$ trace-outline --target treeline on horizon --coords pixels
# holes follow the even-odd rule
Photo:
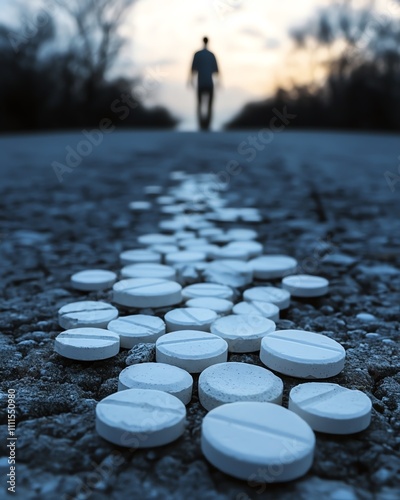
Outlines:
[[[163,107],[146,108],[142,99],[155,90],[160,83],[156,75],[145,80],[116,77],[110,78],[109,74],[124,42],[119,33],[119,29],[134,0],[54,0],[38,12],[25,14],[25,19],[18,28],[0,25],[0,132],[10,132],[95,127],[105,119],[110,119],[116,126],[171,128],[177,124],[177,120]],[[55,19],[66,19],[66,25],[58,26]],[[60,38],[67,38],[66,43],[60,42]]]
[[[400,2],[391,2],[392,10],[379,15],[371,9],[354,9],[350,1],[335,4],[321,10],[302,27],[292,30],[290,34],[295,44],[296,54],[308,55],[314,62],[322,52],[323,57],[319,64],[326,68],[327,76],[322,84],[294,85],[289,89],[279,88],[272,97],[260,102],[249,103],[224,127],[228,129],[267,127],[275,108],[281,110],[286,105],[288,113],[297,117],[290,122],[290,127],[326,128],[333,129],[400,131]]]

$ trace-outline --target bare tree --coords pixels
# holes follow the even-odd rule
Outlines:
[[[89,104],[92,100],[95,89],[103,83],[109,70],[115,61],[124,43],[124,39],[120,36],[119,29],[123,23],[127,13],[135,0],[56,0],[59,7],[69,14],[70,18],[75,26],[77,36],[71,41],[71,49],[75,54],[79,65],[77,69],[82,79],[84,93],[83,98]]]

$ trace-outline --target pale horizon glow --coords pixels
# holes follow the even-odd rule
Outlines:
[[[288,32],[291,27],[306,21],[316,8],[327,4],[330,0],[293,0],[280,3],[272,0],[178,0],[137,0],[123,29],[124,36],[132,36],[132,44],[124,50],[124,67],[134,66],[138,73],[145,74],[159,73],[160,79],[153,92],[147,99],[148,104],[163,104],[182,120],[179,129],[196,130],[195,115],[195,92],[186,85],[193,53],[202,48],[202,36],[208,36],[210,40],[209,47],[216,55],[221,72],[222,86],[216,93],[213,128],[219,128],[237,112],[247,102],[262,99],[273,93],[277,86],[290,82],[293,69],[287,65],[287,55],[291,48]]]
[[[222,87],[216,91],[213,129],[218,129],[238,112],[246,102],[261,100],[272,95],[278,86],[290,87],[294,83],[302,83],[323,78],[320,66],[316,73],[312,72],[309,55],[294,52],[288,31],[293,27],[303,25],[319,8],[333,3],[332,0],[287,0],[280,2],[268,0],[136,0],[128,14],[120,31],[127,41],[111,73],[128,77],[141,76],[142,82],[137,89],[146,104],[164,106],[181,121],[179,128],[183,130],[195,130],[195,91],[187,86],[190,66],[194,52],[202,48],[202,38],[207,35],[210,40],[209,48],[215,53],[219,64],[222,80]],[[26,0],[2,0],[4,4],[0,16],[0,21],[12,26],[18,24],[18,9],[23,4],[30,8],[24,11],[26,16],[35,11],[35,7],[49,5],[50,0],[31,0],[26,4]],[[376,0],[373,7],[386,14],[393,15],[393,0]],[[353,5],[370,5],[370,0],[354,0]]]

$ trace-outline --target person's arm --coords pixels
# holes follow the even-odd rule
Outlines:
[[[197,68],[196,53],[193,58],[192,64],[191,67],[189,74],[188,82],[188,86],[194,87],[195,74],[197,73]]]
[[[216,59],[214,55],[214,62],[213,77],[216,87],[218,88],[222,87],[222,80],[218,65],[218,64]]]

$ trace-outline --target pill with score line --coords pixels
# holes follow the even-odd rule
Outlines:
[[[345,435],[360,432],[366,429],[370,425],[372,404],[370,398],[361,391],[348,389],[337,384],[316,382],[310,382],[296,386],[290,391],[289,400],[289,409],[297,414],[307,422],[313,430],[331,434]]]
[[[119,281],[113,287],[113,299],[116,303],[127,307],[142,308],[153,308],[164,307],[178,304],[182,301],[181,285],[173,281],[158,279],[133,278]]]
[[[187,371],[172,365],[161,363],[140,363],[142,364],[133,365],[126,368],[120,372],[118,390],[120,391],[133,388],[140,389],[152,389],[167,392],[181,400],[185,405],[189,403],[192,396],[193,378]]]
[[[163,320],[155,316],[139,314],[137,315],[124,316],[112,321],[108,324],[107,329],[119,335],[122,348],[130,349],[134,346],[140,343],[155,343],[158,338],[166,333],[166,327]]]
[[[277,372],[294,377],[322,379],[332,377],[341,372],[344,367],[345,359],[345,350],[338,342],[324,335],[300,330],[280,330],[266,336],[262,339],[261,345],[260,358],[264,365]]]
[[[235,402],[220,406],[210,411],[204,418],[202,424],[201,449],[207,460],[219,470],[236,478],[257,483],[287,482],[300,477],[307,473],[313,462],[315,443],[315,436],[309,425],[296,414],[276,404],[263,402]]]
[[[120,345],[120,340],[118,335],[103,329],[95,328],[79,328],[63,331],[55,338],[54,350],[62,356],[70,359],[84,361],[93,361],[106,359],[114,356],[119,353]]]
[[[66,329],[85,327],[106,328],[109,322],[118,317],[119,312],[115,307],[107,303],[99,301],[81,301],[67,304],[61,307],[58,312],[58,321],[60,326]]]
[[[190,373],[199,373],[209,366],[218,363],[227,361],[228,346],[225,340],[214,334],[192,330],[184,330],[170,333],[159,338],[156,343],[156,358],[157,362],[161,362],[177,366],[188,371]]]

